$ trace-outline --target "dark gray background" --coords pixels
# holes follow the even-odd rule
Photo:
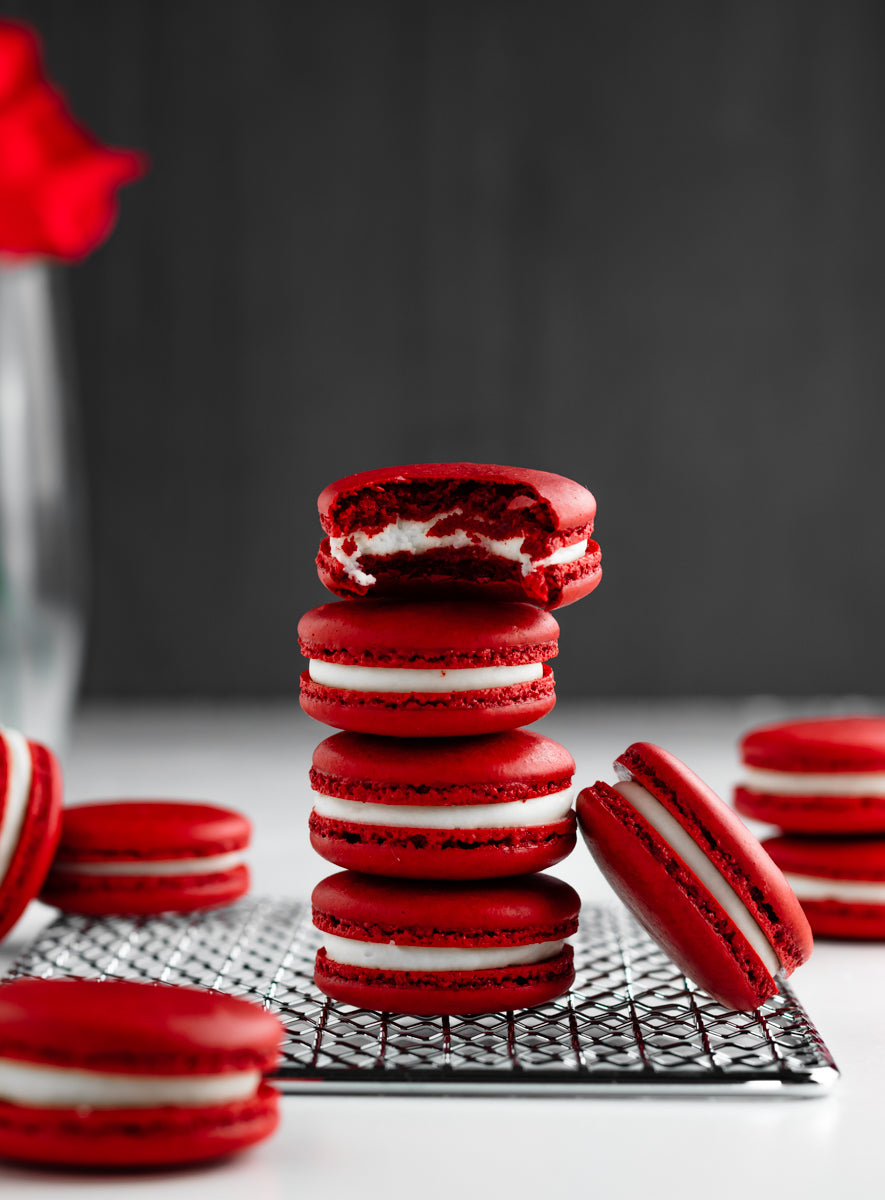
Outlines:
[[[70,274],[92,503],[95,603],[86,688],[93,695],[292,694],[300,668],[295,629],[300,611],[327,598],[314,577],[315,497],[325,482],[363,467],[443,459],[521,463],[572,475],[597,493],[605,578],[597,593],[561,614],[560,694],[881,692],[883,681],[883,201],[885,7],[879,3],[746,0],[740,3],[318,3],[157,0],[35,0],[5,6],[43,29],[50,68],[82,115],[105,140],[147,148],[154,170],[123,196],[121,222],[110,243]]]

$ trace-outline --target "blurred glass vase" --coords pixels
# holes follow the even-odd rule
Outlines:
[[[66,317],[60,272],[41,260],[14,261],[0,259],[0,721],[65,753],[82,664],[87,579],[83,479],[67,339]]]

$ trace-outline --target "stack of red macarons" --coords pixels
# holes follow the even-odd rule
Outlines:
[[[855,715],[790,721],[758,727],[744,736],[740,749],[745,773],[735,792],[735,805],[740,814],[778,826],[780,833],[762,843],[792,886],[816,935],[867,940],[885,940],[885,716]]]
[[[358,1006],[397,1012],[440,1015],[494,1011],[539,1003],[562,995],[573,981],[572,952],[564,939],[576,929],[580,898],[567,884],[540,872],[564,858],[575,846],[571,754],[556,742],[522,728],[548,713],[556,701],[550,660],[557,652],[558,625],[549,611],[592,592],[600,579],[599,548],[591,537],[596,505],[590,491],[558,475],[525,469],[458,463],[397,467],[350,476],[325,489],[318,500],[324,538],[317,559],[320,580],[342,600],[308,611],[299,624],[300,645],[309,662],[301,683],[301,705],[310,716],[342,731],[320,743],[313,757],[310,838],[317,852],[343,870],[323,880],[313,892],[314,921],[325,937],[316,962],[316,984],[331,997]]]

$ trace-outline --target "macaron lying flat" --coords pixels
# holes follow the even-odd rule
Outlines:
[[[248,1001],[214,992],[131,981],[27,978],[0,985],[0,1157],[22,1161],[87,1166],[162,1166],[218,1158],[240,1150],[272,1134],[278,1122],[278,1094],[261,1079],[277,1063],[283,1031],[277,1018]]]
[[[785,831],[800,833],[885,833],[885,716],[851,716],[782,722],[751,730],[742,740],[740,748],[744,776],[735,792],[735,806],[743,815],[777,825]]]
[[[811,953],[812,939],[807,919],[786,881],[752,834],[712,790],[672,754],[649,743],[634,743],[614,763],[620,782],[612,786],[601,781],[581,792],[577,802],[578,820],[591,853],[622,901],[682,971],[727,1008],[752,1010],[778,991],[777,975],[787,976]]]
[[[311,843],[320,855],[339,866],[377,875],[430,879],[472,879],[518,875],[550,867],[572,851],[576,838],[576,820],[571,806],[574,761],[566,749],[550,739],[528,731],[516,730],[471,738],[413,739],[382,738],[345,732],[326,739],[315,750],[310,778],[315,795],[310,821]]]
[[[65,809],[57,853],[39,899],[62,910],[90,915],[151,914],[167,911],[185,912],[230,904],[249,890],[249,873],[243,857],[252,832],[248,819],[233,810],[206,804],[185,802],[124,800],[76,805]]]
[[[335,482],[320,493],[318,508],[325,536],[316,559],[321,582],[340,597],[450,591],[473,593],[486,599],[524,600],[550,609],[574,602],[594,589],[601,578],[599,546],[591,537],[597,501],[586,488],[560,475],[529,469],[470,463],[446,463],[403,466],[363,472]]]
[[[393,881],[347,871],[325,878],[313,891],[313,921],[325,938],[316,960],[315,983],[334,1000],[378,1011],[424,1015],[476,1014],[537,1005],[566,993],[574,978],[572,948],[563,941],[577,930],[580,902],[577,893],[565,883],[544,874],[470,883]]]
[[[298,624],[301,651],[311,662],[301,679],[301,706],[308,715],[329,725],[350,731],[397,737],[446,737],[503,731],[531,723],[548,713],[555,703],[553,672],[545,661],[556,655],[559,628],[552,615],[525,603],[486,604],[469,601],[437,601],[355,600],[323,605],[307,613]]]
[[[779,867],[798,898],[816,936],[850,939],[885,940],[885,837],[852,838],[781,836],[763,841],[764,848]]]
[[[20,732],[0,727],[0,939],[9,932],[42,885],[54,854],[60,833],[63,788],[59,765],[52,752],[38,743],[28,741]]]

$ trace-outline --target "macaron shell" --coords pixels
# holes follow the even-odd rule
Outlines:
[[[366,692],[327,687],[316,683],[305,670],[301,677],[300,703],[304,712],[314,719],[332,727],[359,733],[400,738],[459,737],[507,731],[533,723],[551,711],[556,702],[553,670],[544,663],[542,678],[513,686],[449,693],[410,693]]]
[[[232,904],[250,890],[250,873],[246,864],[240,864],[224,872],[175,876],[162,875],[100,876],[79,873],[75,870],[50,870],[39,897],[41,901],[64,912],[95,916],[130,915],[154,915],[166,912],[188,913]]]
[[[64,810],[61,836],[57,853],[57,859],[70,862],[114,862],[186,859],[221,855],[246,848],[250,840],[251,826],[247,818],[234,810],[208,804],[180,801],[117,800],[71,805]]]
[[[589,850],[617,895],[660,947],[686,975],[726,1007],[737,1010],[753,1010],[777,992],[776,981],[725,912],[657,832],[616,792],[603,782],[581,791],[577,804],[578,819]]]
[[[143,1109],[38,1109],[0,1101],[0,1158],[22,1162],[77,1166],[113,1167],[170,1166],[221,1158],[240,1151],[271,1135],[279,1123],[279,1093],[263,1083],[254,1099],[222,1106]]]
[[[574,981],[573,950],[566,945],[557,955],[541,963],[482,971],[425,973],[377,970],[347,966],[330,960],[323,949],[318,952],[314,976],[317,986],[334,1000],[375,1011],[420,1015],[471,1015],[525,1008],[551,1001],[566,993]]]
[[[885,797],[782,794],[752,791],[742,786],[737,786],[734,795],[735,810],[745,817],[777,826],[786,832],[801,834],[885,834]]]
[[[740,743],[741,758],[746,765],[771,770],[819,773],[885,772],[885,716],[855,715],[843,717],[829,717],[775,723],[757,728],[747,733]]]
[[[32,772],[29,802],[17,845],[4,878],[0,882],[0,940],[12,929],[30,901],[36,897],[48,873],[59,839],[61,830],[63,785],[60,766],[53,752],[39,743],[28,742]]]
[[[370,874],[400,878],[438,880],[463,880],[496,878],[527,874],[551,867],[571,853],[576,841],[576,823],[574,814],[554,824],[524,828],[447,830],[370,825],[335,820],[312,813],[310,820],[310,838],[312,846],[322,857],[340,867]]]

